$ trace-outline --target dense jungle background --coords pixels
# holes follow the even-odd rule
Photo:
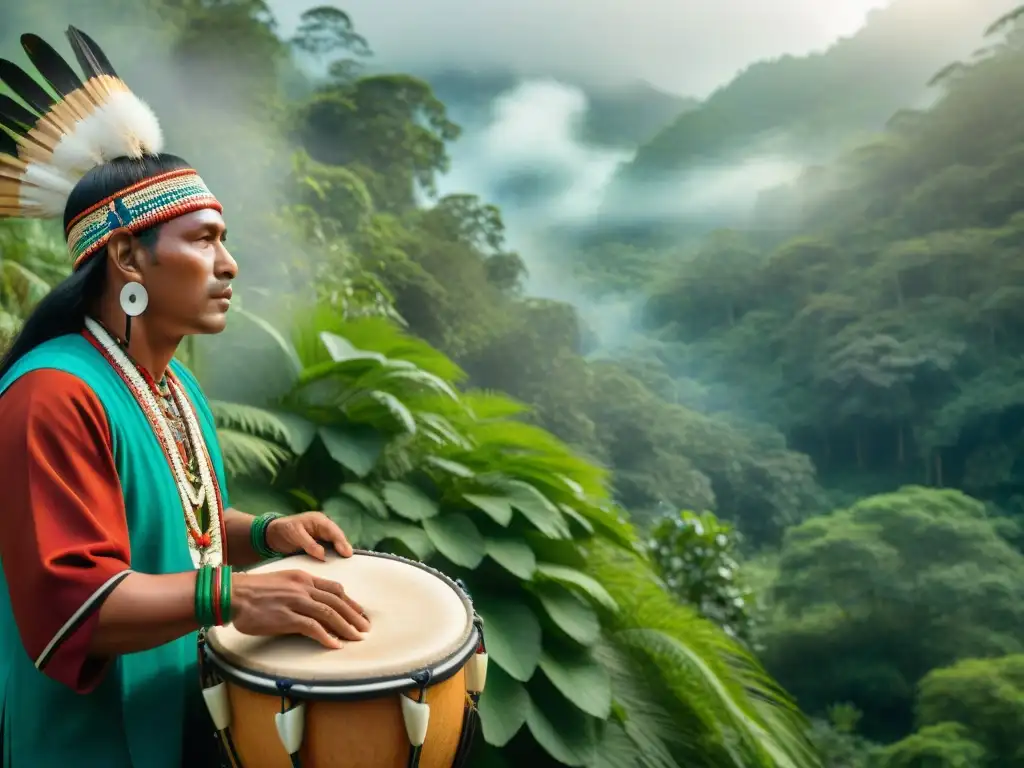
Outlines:
[[[325,508],[358,544],[412,554],[466,580],[487,623],[491,665],[474,765],[1006,768],[1024,765],[1024,105],[1024,20],[1011,2],[892,0],[855,33],[816,53],[753,63],[704,99],[672,94],[643,83],[612,87],[545,72],[443,69],[396,73],[379,65],[345,8],[313,7],[285,29],[264,0],[50,0],[0,9],[0,51],[27,67],[16,36],[30,30],[57,44],[68,22],[95,36],[129,84],[157,109],[173,151],[191,160],[224,202],[240,267],[240,310],[222,338],[190,340],[182,352],[216,402],[236,507],[249,510]],[[0,225],[0,331],[8,340],[35,301],[69,270],[60,231],[46,224],[3,221]],[[565,115],[561,154],[514,130],[525,109]]]

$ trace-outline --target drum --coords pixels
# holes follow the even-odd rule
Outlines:
[[[204,696],[230,768],[448,768],[465,762],[475,733],[477,701],[485,683],[487,655],[483,643],[482,625],[465,590],[446,576],[418,562],[386,554],[358,551],[349,559],[330,555],[325,563],[305,555],[282,558],[251,569],[251,574],[296,569],[340,582],[365,611],[373,626],[360,642],[346,642],[341,649],[328,649],[303,636],[259,637],[244,635],[230,625],[210,629],[200,641],[200,666]]]

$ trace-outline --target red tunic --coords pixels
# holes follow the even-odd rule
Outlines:
[[[46,675],[78,691],[89,692],[100,682],[106,662],[89,656],[88,651],[102,601],[130,571],[130,553],[124,501],[112,451],[110,431],[104,409],[92,391],[78,377],[56,370],[37,370],[20,377],[0,398],[0,486],[3,490],[3,513],[0,517],[0,555],[21,640],[28,655]]]

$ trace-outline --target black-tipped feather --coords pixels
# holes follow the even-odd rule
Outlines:
[[[9,118],[0,111],[0,126],[8,130],[10,133],[26,137],[28,136],[28,131],[17,122]]]
[[[23,101],[41,114],[48,112],[55,102],[53,98],[34,80],[17,65],[7,60],[0,59],[0,79]]]
[[[22,45],[36,69],[57,92],[65,96],[83,87],[82,81],[73,69],[55,49],[35,34],[24,34],[21,38]]]
[[[77,30],[81,37],[86,42],[92,53],[101,66],[103,73],[115,78],[119,77],[109,60],[102,49],[92,38],[82,31]]]
[[[37,124],[39,120],[39,116],[33,113],[6,95],[0,94],[0,116],[21,127],[20,133],[26,133]]]
[[[87,44],[82,41],[81,34],[73,27],[69,26],[66,32],[67,38],[72,48],[74,54],[87,80],[88,79],[102,74],[99,64],[91,54]]]
[[[67,31],[68,39],[83,70],[88,77],[103,75],[108,75],[116,78],[118,75],[100,47],[87,34],[70,25]]]
[[[0,154],[5,154],[15,158],[18,158],[18,144],[9,134],[2,130],[0,130]]]

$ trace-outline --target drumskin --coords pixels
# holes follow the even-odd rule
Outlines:
[[[59,656],[63,639],[73,642],[72,634],[82,620],[88,620],[89,609],[128,572],[116,564],[116,552],[99,552],[97,569],[79,569],[82,579],[100,582],[84,586],[80,614],[57,628],[50,644],[30,659],[19,635],[6,582],[0,592],[0,687],[4,704],[4,765],[16,768],[65,768],[71,764],[112,768],[180,768],[187,696],[199,697],[195,633],[145,652],[124,655],[111,662],[96,687],[84,693],[72,689],[78,681],[58,681],[40,671]],[[28,353],[0,380],[0,394],[38,376],[69,375],[94,397],[109,427],[112,461],[120,482],[126,530],[110,539],[128,543],[132,570],[153,574],[187,571],[194,567],[181,519],[178,491],[160,444],[132,394],[98,349],[83,336],[75,333],[46,342]],[[193,376],[176,361],[171,367],[194,405],[220,488],[227,488],[213,420],[205,398]],[[53,509],[52,527],[61,527],[60,509]],[[10,589],[23,592],[33,584],[13,584]],[[103,563],[114,572],[96,577]],[[47,610],[37,591],[38,611]],[[0,397],[0,410],[7,403]]]

